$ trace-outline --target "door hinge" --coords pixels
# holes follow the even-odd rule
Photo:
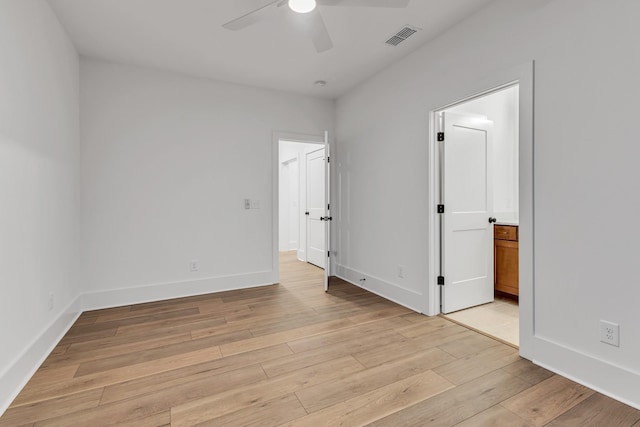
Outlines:
[[[330,258],[330,251],[327,252],[327,257]]]
[[[445,205],[443,204],[438,204],[437,207],[437,213],[441,214],[444,213],[445,213]]]
[[[444,286],[445,282],[445,280],[444,276],[438,276],[437,279],[437,285],[442,286]]]
[[[445,133],[443,132],[438,132],[437,135],[437,141],[439,142],[443,142],[445,139]]]
[[[330,204],[327,205],[327,210],[330,210]]]
[[[327,156],[327,163],[330,163],[330,156]]]

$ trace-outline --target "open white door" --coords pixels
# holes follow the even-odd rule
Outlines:
[[[325,291],[328,291],[331,261],[330,256],[330,250],[331,246],[330,241],[332,215],[331,217],[330,202],[331,198],[330,193],[331,184],[330,180],[331,176],[330,169],[330,148],[327,131],[325,131],[325,158],[326,156],[325,165],[325,209],[325,239],[326,259],[324,275],[324,283]]]
[[[442,271],[439,280],[444,282],[441,291],[442,313],[448,313],[493,301],[494,294],[493,267],[493,231],[492,168],[492,122],[482,118],[451,113],[442,113],[444,126],[444,141],[439,144],[443,158],[441,164],[441,202],[444,206],[444,212],[441,216],[441,259]]]
[[[326,231],[325,220],[326,212],[325,193],[326,165],[325,148],[320,149],[306,154],[307,174],[307,208],[306,212],[307,222],[307,261],[321,268],[325,268],[327,254],[325,245]]]

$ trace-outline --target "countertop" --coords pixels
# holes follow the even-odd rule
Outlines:
[[[502,225],[513,226],[517,226],[519,225],[519,221],[517,220],[499,220],[495,222],[495,225]]]

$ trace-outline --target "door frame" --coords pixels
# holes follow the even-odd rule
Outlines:
[[[519,316],[520,356],[532,360],[535,331],[534,306],[535,279],[534,274],[534,175],[534,83],[535,62],[531,61],[513,68],[495,71],[492,75],[484,76],[472,81],[467,81],[443,91],[442,96],[429,107],[429,141],[428,154],[429,182],[427,186],[428,196],[428,223],[429,231],[428,254],[429,275],[427,289],[429,305],[427,314],[436,315],[440,313],[440,290],[437,284],[437,277],[440,271],[439,238],[439,223],[437,211],[440,167],[437,146],[437,134],[439,127],[438,112],[465,102],[517,84],[519,84]]]
[[[280,131],[274,131],[272,135],[272,272],[271,283],[279,283],[279,184],[279,167],[280,163],[279,154],[279,144],[281,140],[285,141],[315,144],[325,146],[325,134],[308,134]]]

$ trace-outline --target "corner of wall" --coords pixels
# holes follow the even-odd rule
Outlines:
[[[0,417],[3,414],[52,351],[82,313],[81,306],[82,295],[78,295],[71,304],[38,335],[0,376]]]

